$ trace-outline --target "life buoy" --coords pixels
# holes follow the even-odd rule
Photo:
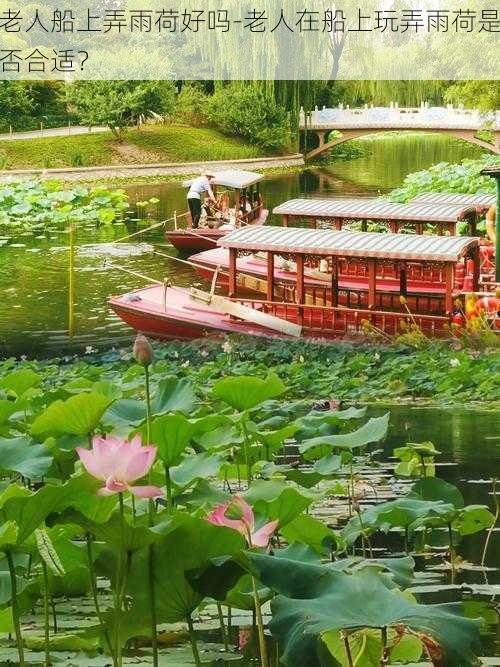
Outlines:
[[[500,298],[493,296],[485,296],[477,299],[472,314],[474,316],[479,316],[483,314],[490,318],[492,317],[496,317],[500,309]]]

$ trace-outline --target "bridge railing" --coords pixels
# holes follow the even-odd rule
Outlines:
[[[473,129],[478,130],[486,127],[496,131],[500,131],[500,111],[482,113],[478,110],[450,106],[444,107],[431,107],[428,103],[424,103],[419,107],[408,108],[400,107],[395,102],[388,107],[375,107],[367,105],[363,108],[351,108],[340,105],[336,108],[324,108],[320,111],[317,107],[307,115],[307,128],[312,129],[319,129],[384,128],[400,129],[411,128],[462,129]],[[302,107],[300,114],[300,129],[306,129],[306,113]]]

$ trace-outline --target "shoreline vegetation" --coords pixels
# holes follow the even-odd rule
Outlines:
[[[153,377],[172,375],[188,378],[202,395],[217,380],[227,375],[253,375],[265,377],[271,371],[286,380],[292,399],[328,400],[333,397],[344,402],[385,403],[415,402],[419,405],[444,406],[481,404],[485,409],[500,409],[500,353],[495,349],[472,350],[438,341],[431,342],[422,350],[406,345],[355,344],[344,342],[333,344],[290,342],[285,348],[281,341],[267,341],[229,337],[218,341],[204,340],[188,343],[178,341],[155,344],[155,363],[151,370]],[[14,370],[34,371],[43,377],[42,384],[54,392],[68,386],[85,392],[96,382],[111,382],[125,372],[132,383],[138,369],[130,366],[132,359],[129,347],[102,352],[88,347],[84,355],[71,355],[43,360],[35,360],[8,358],[0,363],[0,387],[3,378]]]
[[[70,169],[92,167],[113,170],[129,166],[195,162],[277,158],[287,155],[290,151],[265,151],[245,139],[226,135],[212,128],[173,124],[169,125],[147,125],[137,129],[128,129],[121,141],[113,137],[111,132],[11,140],[0,143],[0,176],[8,176],[10,171],[25,169]],[[329,155],[309,164],[327,164],[339,160],[348,160],[366,156],[369,150],[361,140],[353,140],[332,150]],[[176,180],[186,176],[174,175],[146,177],[161,180]],[[131,178],[137,181],[139,177],[126,177],[127,182]],[[100,178],[93,181],[109,180]],[[258,171],[269,171],[265,168]]]

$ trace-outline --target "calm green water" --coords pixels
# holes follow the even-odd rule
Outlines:
[[[47,356],[68,351],[79,353],[89,346],[99,349],[120,344],[131,338],[131,331],[116,318],[107,307],[107,297],[145,285],[145,281],[124,272],[119,267],[157,279],[168,276],[177,284],[191,284],[197,280],[189,268],[173,260],[152,256],[150,243],[164,243],[161,233],[151,233],[127,243],[117,246],[95,245],[115,240],[154,222],[171,217],[174,210],[185,211],[185,190],[177,183],[132,186],[128,189],[133,210],[136,202],[158,197],[160,204],[131,212],[131,217],[143,220],[104,228],[80,227],[75,231],[73,255],[69,250],[69,235],[66,229],[53,229],[36,236],[28,232],[9,237],[9,244],[0,248],[0,293],[4,294],[0,306],[0,356],[10,355]],[[262,187],[266,203],[270,209],[289,198],[309,194],[319,195],[368,196],[387,191],[399,185],[407,174],[441,161],[459,161],[466,157],[477,157],[481,152],[477,147],[437,135],[410,136],[365,140],[370,153],[367,157],[298,173],[266,177]],[[172,253],[171,248],[162,248],[165,253]],[[0,230],[0,237],[10,236]]]

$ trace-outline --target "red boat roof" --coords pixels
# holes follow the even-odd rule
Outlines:
[[[238,229],[219,240],[218,245],[225,248],[256,251],[267,251],[296,254],[310,254],[318,256],[333,256],[379,258],[399,260],[414,260],[444,262],[456,262],[478,243],[478,238],[455,236],[438,236],[319,230],[265,226],[263,227],[247,227]]]
[[[411,202],[407,204],[392,203],[380,198],[368,198],[366,199],[299,199],[291,200],[280,205],[273,210],[273,214],[315,218],[340,218],[356,220],[370,219],[375,220],[390,220],[416,222],[455,223],[469,215],[475,213],[475,207],[457,203],[447,203]]]

